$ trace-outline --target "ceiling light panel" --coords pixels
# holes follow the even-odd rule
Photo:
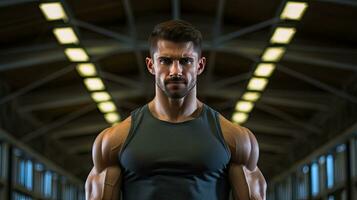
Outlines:
[[[84,50],[85,49],[79,48],[67,48],[66,50],[65,48],[65,53],[70,61],[75,62],[84,62],[89,60],[89,56],[87,54]]]
[[[285,52],[285,48],[281,47],[270,47],[266,49],[262,57],[263,62],[264,61],[271,62],[278,62],[280,60],[284,53]]]
[[[61,3],[57,2],[53,2],[49,3],[41,3],[39,7],[45,16],[45,17],[48,21],[57,20],[64,19],[62,20],[67,20],[67,16],[65,12]]]
[[[235,112],[232,117],[232,121],[236,123],[241,124],[247,121],[248,117],[248,114],[246,113]]]
[[[298,2],[291,1],[287,2],[281,14],[280,18],[283,19],[296,20],[300,20],[302,17],[308,6],[309,5],[305,2]]]
[[[252,102],[246,101],[239,101],[236,105],[235,109],[237,110],[235,111],[243,112],[247,112],[247,113],[251,111],[253,109],[254,105]]]
[[[277,27],[272,37],[270,42],[273,43],[287,44],[290,43],[291,40],[296,32],[296,29],[291,27]]]
[[[254,102],[258,100],[260,98],[261,94],[257,92],[245,92],[242,97],[243,100],[250,101],[254,101]]]
[[[93,92],[91,95],[92,99],[96,102],[98,102],[109,101],[111,98],[108,92]]]
[[[105,88],[104,84],[100,78],[87,78],[83,80],[85,81],[84,82],[88,90],[91,91],[104,90]]]
[[[53,32],[60,44],[77,44],[79,41],[73,29],[74,28],[69,27],[66,27],[62,28],[55,28],[54,27]]]
[[[254,73],[255,76],[266,77],[270,77],[273,72],[275,68],[275,64],[269,63],[260,63],[257,67]]]
[[[76,66],[77,72],[83,77],[96,76],[97,74],[96,68],[95,68],[94,64],[90,63],[81,63]]]
[[[248,86],[248,90],[253,90],[260,91],[264,90],[268,82],[268,80],[264,78],[254,78],[254,77],[249,81]]]
[[[120,119],[119,114],[115,112],[111,113],[106,113],[104,116],[107,122],[111,124],[118,122]]]
[[[98,104],[98,109],[103,113],[107,113],[116,111],[116,107],[114,103],[110,101],[106,102],[102,102]]]

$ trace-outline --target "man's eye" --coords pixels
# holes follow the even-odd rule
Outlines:
[[[180,64],[184,65],[188,65],[193,63],[193,60],[189,58],[181,58],[180,60]]]
[[[171,64],[172,62],[172,60],[168,58],[160,58],[159,60],[160,64],[167,65]]]

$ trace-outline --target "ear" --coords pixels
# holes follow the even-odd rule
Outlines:
[[[206,63],[206,58],[205,57],[201,57],[198,62],[197,76],[198,75],[199,75],[204,71]]]
[[[146,65],[149,72],[153,75],[155,75],[155,71],[154,66],[153,59],[149,57],[146,57],[145,62],[146,60]]]

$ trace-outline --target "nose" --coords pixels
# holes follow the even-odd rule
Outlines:
[[[170,68],[170,76],[182,76],[183,67],[182,66],[178,60],[174,60]]]

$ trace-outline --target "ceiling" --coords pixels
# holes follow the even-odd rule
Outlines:
[[[144,59],[148,55],[147,38],[154,25],[165,20],[179,18],[190,22],[203,32],[204,48],[203,54],[208,60],[206,71],[199,77],[198,88],[198,97],[230,120],[236,103],[244,92],[256,63],[268,45],[273,28],[279,25],[278,14],[285,2],[280,0],[265,1],[261,0],[204,0],[141,1],[137,0],[68,0],[63,2],[70,17],[69,23],[79,34],[81,44],[86,50],[98,68],[100,77],[104,80],[107,89],[112,96],[122,118],[127,117],[132,110],[148,102],[154,95],[153,77],[146,71]],[[270,79],[269,84],[244,125],[252,130],[260,143],[260,158],[259,165],[265,175],[269,179],[282,172],[357,121],[357,25],[357,3],[351,0],[309,0],[309,6],[303,18],[295,24],[297,31],[293,40],[287,47],[287,51]],[[109,126],[91,98],[73,64],[68,60],[63,51],[64,47],[58,44],[51,30],[58,24],[47,22],[39,8],[40,1],[32,0],[2,0],[0,6],[0,126],[62,167],[84,180],[92,166],[91,157],[91,146],[96,136],[100,131]]]

